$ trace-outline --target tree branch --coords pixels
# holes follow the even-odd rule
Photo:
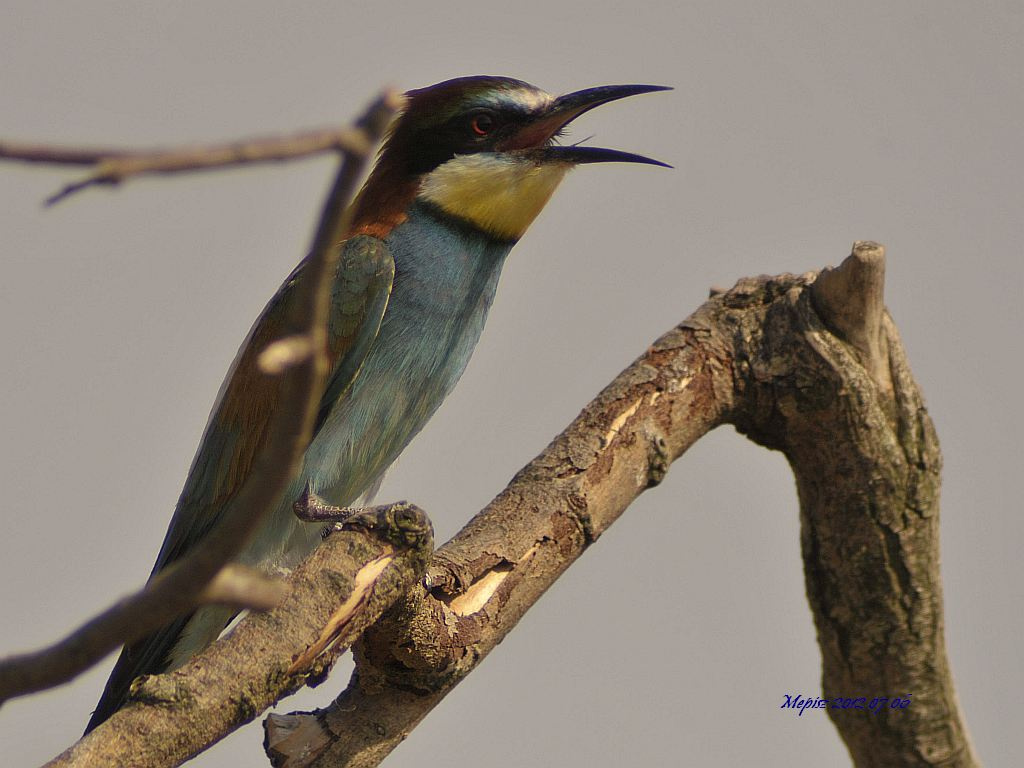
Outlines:
[[[305,131],[288,136],[259,137],[225,143],[160,149],[129,151],[113,148],[65,147],[13,141],[0,141],[0,159],[45,164],[96,166],[88,175],[67,185],[46,200],[46,205],[52,205],[89,186],[118,184],[130,178],[150,174],[168,174],[222,168],[246,164],[291,160],[330,151],[352,156],[369,156],[376,143],[362,128],[346,127]]]
[[[292,574],[288,598],[272,612],[248,616],[224,638],[174,672],[138,678],[124,707],[52,762],[50,767],[96,766],[152,768],[177,765],[200,752],[272,706],[274,702],[306,685],[316,685],[325,678],[336,659],[372,621],[423,576],[433,546],[431,522],[420,509],[405,503],[369,509],[347,521],[344,531],[332,533]]]
[[[707,307],[659,340],[643,356],[616,378],[540,456],[519,472],[506,489],[436,554],[428,573],[428,590],[420,585],[370,629],[354,648],[358,668],[347,690],[327,710],[266,719],[266,747],[274,765],[372,766],[378,764],[442,698],[496,646],[557,577],[595,541],[642,491],[661,480],[670,461],[680,455],[701,436],[722,422],[730,410],[733,387],[728,340],[714,327]]]
[[[745,279],[711,299],[616,378],[542,454],[516,475],[507,488],[435,555],[426,586],[417,587],[363,635],[354,648],[357,667],[347,689],[327,709],[265,720],[267,753],[276,766],[376,766],[449,691],[485,657],[564,570],[700,436],[727,422],[763,446],[784,451],[798,478],[806,581],[823,655],[823,695],[826,699],[888,697],[877,711],[828,708],[857,766],[977,766],[958,707],[944,647],[938,540],[939,453],[935,435],[893,325],[882,304],[883,249],[872,243],[860,243],[840,268],[816,274]],[[912,694],[910,707],[891,708],[889,701]]]
[[[326,355],[326,329],[331,281],[339,255],[338,243],[342,240],[350,219],[348,204],[369,155],[369,149],[380,139],[395,110],[398,96],[386,92],[368,110],[353,128],[366,136],[361,153],[345,153],[337,176],[326,201],[308,261],[308,279],[299,284],[305,295],[296,300],[297,315],[287,318],[282,337],[301,335],[309,339],[310,355],[281,368],[283,396],[271,418],[265,450],[256,458],[249,478],[239,491],[237,501],[210,535],[188,555],[157,574],[141,591],[115,604],[48,649],[0,659],[0,702],[16,696],[48,688],[73,678],[124,642],[132,642],[198,605],[203,590],[227,562],[233,559],[296,473],[311,432],[328,366]]]

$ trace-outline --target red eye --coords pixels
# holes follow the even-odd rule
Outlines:
[[[487,135],[494,129],[494,119],[490,114],[482,113],[473,117],[471,121],[471,128],[476,135],[482,137]]]

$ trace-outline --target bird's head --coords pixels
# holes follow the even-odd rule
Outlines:
[[[602,86],[555,97],[525,82],[505,77],[476,76],[456,79],[406,93],[406,106],[393,125],[377,164],[356,203],[354,232],[383,236],[404,219],[409,206],[417,199],[500,240],[516,241],[540,212],[567,171],[578,164],[617,161],[665,165],[657,161],[630,153],[588,146],[555,144],[554,140],[571,120],[599,105],[636,94],[665,90],[665,86],[635,85]]]

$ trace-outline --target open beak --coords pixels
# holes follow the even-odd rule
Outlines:
[[[558,97],[540,114],[499,146],[500,150],[533,149],[541,153],[544,159],[578,164],[600,162],[636,162],[671,167],[659,161],[631,153],[602,148],[576,145],[565,146],[553,145],[549,143],[560,130],[573,120],[589,110],[612,101],[640,94],[672,89],[664,86],[632,84],[594,87]]]

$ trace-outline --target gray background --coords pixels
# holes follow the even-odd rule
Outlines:
[[[887,296],[941,437],[945,458],[942,531],[948,643],[961,699],[980,755],[992,766],[1013,764],[1023,678],[1020,659],[1023,524],[1018,506],[1021,348],[1024,3],[779,3],[438,3],[5,3],[0,33],[0,135],[42,141],[152,146],[287,131],[345,121],[385,82],[407,89],[474,72],[513,75],[555,92],[620,81],[662,83],[677,89],[604,107],[574,125],[573,137],[662,158],[676,170],[621,165],[582,168],[571,175],[508,261],[487,331],[459,388],[390,474],[381,499],[414,499],[432,514],[440,541],[449,537],[646,345],[704,301],[709,286],[757,273],[800,272],[841,261],[854,239],[877,239],[889,248]],[[51,640],[145,579],[221,380],[251,321],[306,249],[331,163],[314,162],[132,184],[118,191],[92,190],[48,211],[39,202],[76,171],[0,166],[0,487],[3,491],[1,652],[29,649]],[[566,575],[507,640],[394,754],[389,765],[404,766],[844,765],[846,751],[823,713],[779,710],[784,694],[817,693],[820,663],[803,590],[794,486],[784,460],[723,429],[705,438]],[[78,737],[114,657],[68,686],[2,707],[0,737],[7,765],[28,765],[50,757]],[[255,724],[195,761],[200,766],[261,765],[260,731]],[[323,687],[283,703],[281,711],[326,703],[348,678],[344,667]],[[904,691],[850,691],[855,695],[895,695]]]

